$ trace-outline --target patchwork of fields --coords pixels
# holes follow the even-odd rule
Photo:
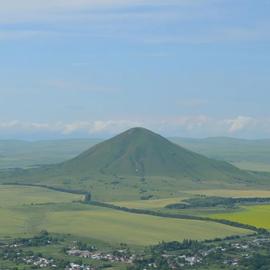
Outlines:
[[[52,191],[40,188],[26,187],[0,186],[0,237],[26,236],[35,234],[45,229],[51,232],[71,234],[79,237],[83,236],[99,240],[113,244],[119,244],[119,242],[125,242],[134,245],[145,245],[154,244],[163,241],[182,240],[187,238],[194,239],[209,239],[239,234],[247,234],[247,230],[211,222],[167,218],[136,214],[127,213],[109,209],[75,203],[71,201],[78,200],[81,196]],[[162,200],[157,203],[159,207],[173,201],[169,200]],[[147,201],[149,205],[155,205],[156,201]]]

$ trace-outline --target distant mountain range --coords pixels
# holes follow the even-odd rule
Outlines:
[[[248,186],[256,184],[257,178],[254,174],[237,168],[227,162],[214,160],[186,149],[153,132],[143,128],[133,128],[113,138],[95,145],[81,154],[74,158],[54,165],[43,166],[39,168],[24,170],[14,170],[0,175],[0,182],[12,182],[34,184],[39,184],[63,188],[83,190],[91,190],[96,198],[104,200],[110,199],[114,200],[118,198],[146,198],[154,196],[176,196],[180,192],[186,189],[234,187]]]

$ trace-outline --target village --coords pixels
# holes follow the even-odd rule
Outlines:
[[[26,239],[18,239],[8,243],[0,242],[0,259],[13,262],[17,265],[25,265],[29,266],[33,269],[43,268],[50,269],[79,270],[91,270],[104,269],[97,266],[93,266],[89,263],[83,263],[81,259],[87,259],[99,262],[107,263],[107,267],[111,263],[122,263],[126,265],[131,264],[136,259],[136,255],[131,253],[128,248],[116,249],[116,248],[106,252],[97,250],[95,246],[90,244],[86,244],[79,241],[63,242],[56,237],[52,236],[46,232],[41,232],[40,234],[32,238]],[[45,247],[49,249],[56,245],[61,245],[62,247],[60,253],[63,253],[63,259],[55,258],[39,253],[34,250],[39,247]]]
[[[94,260],[100,260],[112,262],[122,262],[128,264],[132,264],[135,259],[136,259],[136,255],[134,254],[130,255],[128,251],[126,250],[116,250],[113,254],[96,251],[95,252],[86,250],[79,250],[75,248],[72,249],[67,251],[67,254],[71,256],[75,256],[83,258],[90,258]]]
[[[146,256],[142,259],[135,261],[134,265],[129,269],[134,270],[173,269],[174,270],[179,269],[192,269],[194,268],[199,269],[211,265],[223,266],[224,269],[232,269],[235,267],[243,267],[240,269],[252,269],[244,267],[259,259],[264,259],[262,254],[270,248],[270,240],[269,235],[259,237],[258,235],[245,238],[238,238],[231,240],[222,240],[218,239],[217,241],[209,242],[208,241],[200,242],[188,240],[184,243],[173,242],[169,243],[162,243],[151,250],[151,256]]]
[[[128,246],[124,246],[106,251],[97,249],[94,245],[87,243],[83,243],[79,241],[65,242],[61,243],[62,249],[58,251],[62,258],[45,255],[35,251],[35,247],[45,247],[50,248],[62,242],[46,233],[41,233],[40,235],[30,239],[21,239],[8,243],[0,243],[0,259],[13,262],[20,265],[25,265],[31,267],[28,269],[43,269],[84,270],[95,270],[104,269],[105,265],[90,263],[95,261],[99,263],[107,263],[106,267],[119,263],[125,265],[126,269],[135,270],[172,269],[198,269],[206,265],[223,265],[224,269],[233,269],[233,267],[243,267],[251,261],[257,260],[258,253],[263,253],[270,248],[270,238],[268,234],[264,235],[255,235],[244,237],[234,237],[227,239],[218,239],[211,241],[207,240],[202,242],[189,240],[181,242],[171,242],[167,243],[163,242],[155,246],[147,248],[144,253],[138,253],[130,250]],[[240,268],[243,269],[251,269],[249,268]]]
[[[96,270],[96,268],[92,267],[91,266],[82,264],[82,265],[74,263],[70,263],[65,269],[66,270]]]

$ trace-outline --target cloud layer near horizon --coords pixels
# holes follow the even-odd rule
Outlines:
[[[23,122],[18,121],[0,122],[0,131],[2,135],[8,134],[14,137],[15,134],[19,132],[29,136],[40,133],[44,135],[44,139],[51,134],[57,137],[71,137],[75,136],[88,137],[104,137],[111,136],[133,127],[143,127],[151,129],[167,136],[189,136],[203,134],[206,136],[234,136],[238,137],[245,136],[247,134],[255,134],[258,129],[263,130],[264,136],[270,136],[270,119],[257,119],[250,117],[239,116],[232,119],[216,119],[201,115],[202,116],[184,116],[175,118],[170,120],[166,119],[149,122],[145,121],[116,120],[82,121],[77,121],[70,123],[65,123],[61,122],[53,123]]]

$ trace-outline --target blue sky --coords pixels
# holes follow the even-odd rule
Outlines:
[[[165,1],[155,0],[58,0],[51,1],[37,0],[10,0],[0,2],[0,138],[38,139],[42,138],[95,137],[108,136],[134,126],[144,126],[168,136],[201,137],[216,136],[229,136],[251,138],[270,138],[270,113],[269,108],[270,86],[270,0],[169,0]]]

